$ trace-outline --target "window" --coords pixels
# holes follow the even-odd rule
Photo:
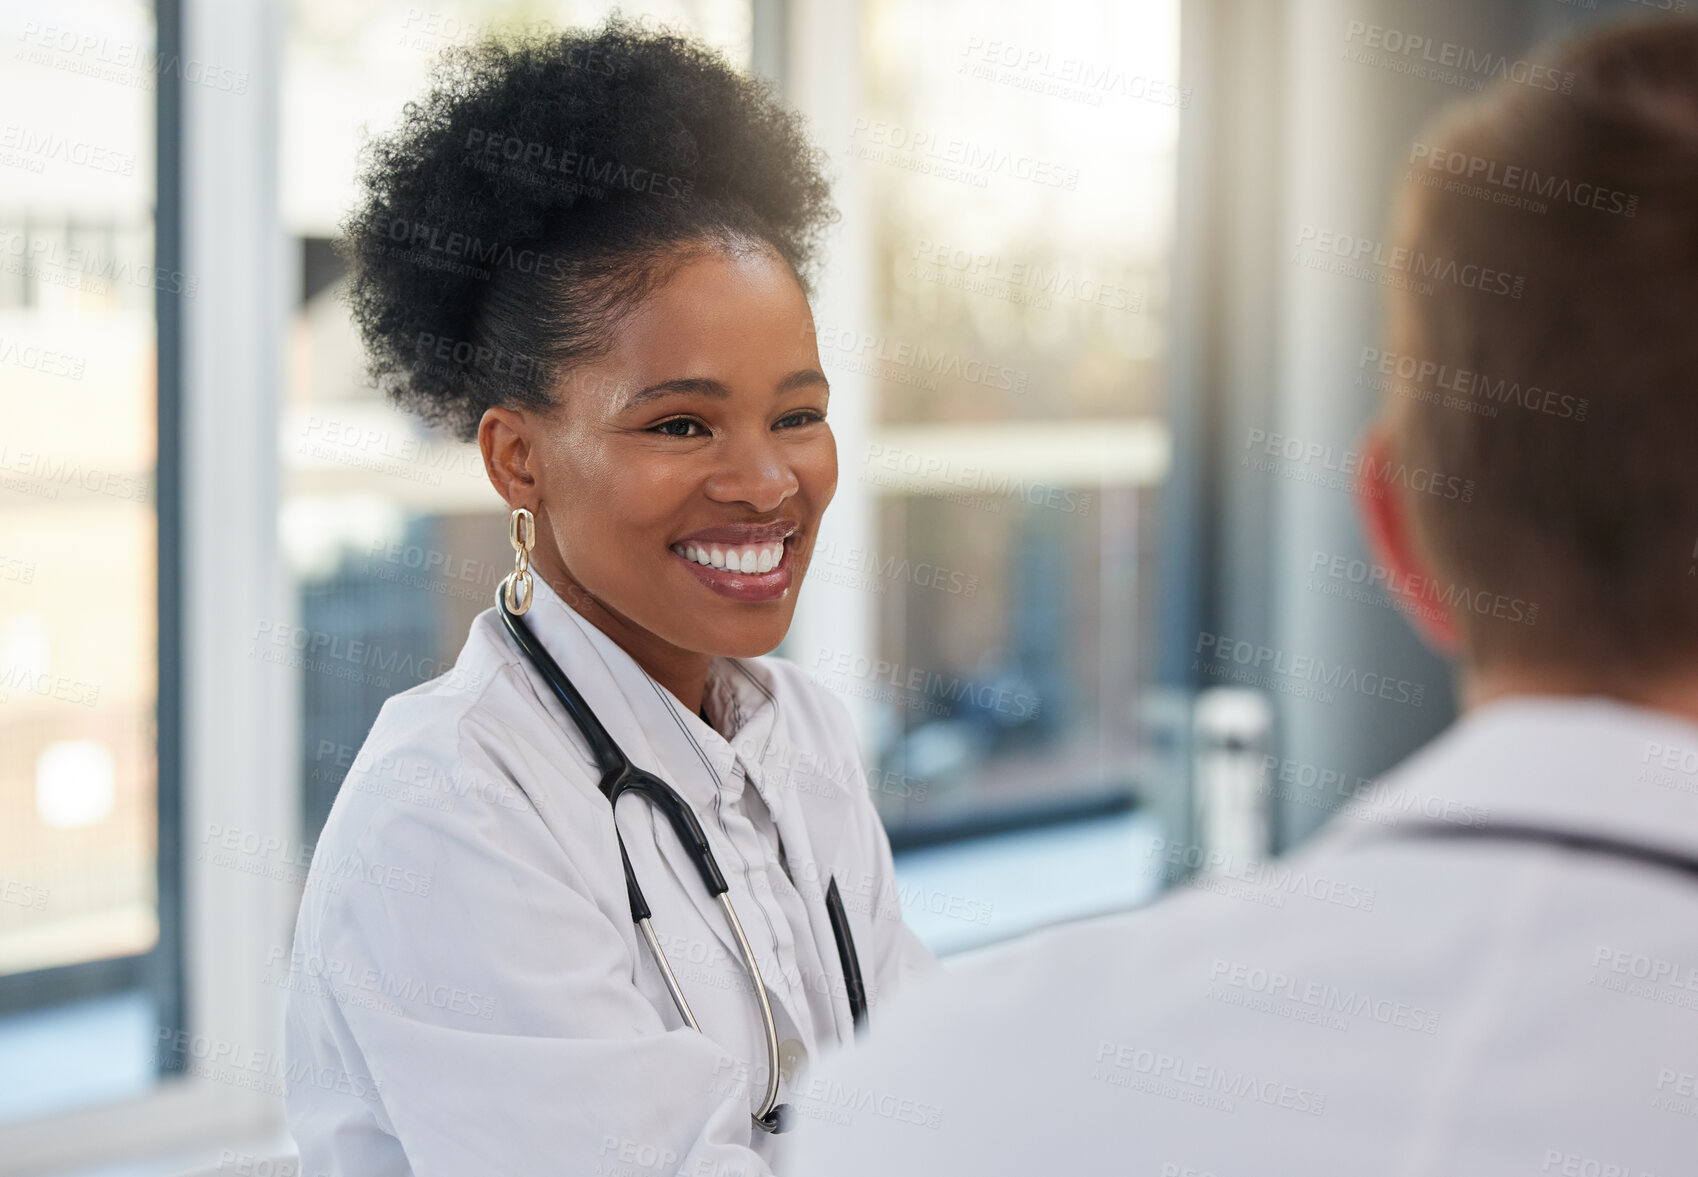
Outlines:
[[[73,5],[30,1],[10,7],[3,23],[8,62],[0,77],[6,115],[0,128],[0,814],[0,1053],[30,1061],[0,1076],[0,1120],[15,1120],[143,1090],[155,1080],[153,1030],[176,999],[176,960],[160,932],[176,918],[175,898],[159,889],[160,526],[156,506],[156,300],[193,296],[193,280],[155,259],[155,99],[171,71],[156,54],[153,10],[124,0],[89,0]],[[59,1048],[41,1055],[28,1045],[50,1032]],[[67,1065],[70,1041],[87,1048]]]
[[[847,131],[848,157],[864,188],[873,241],[870,332],[821,325],[822,359],[871,377],[877,421],[865,453],[842,455],[847,487],[876,497],[875,541],[866,552],[831,553],[823,574],[858,578],[879,603],[874,656],[827,659],[821,676],[877,700],[877,798],[895,837],[1021,809],[1123,795],[1131,786],[1132,706],[1143,672],[1147,553],[1156,514],[1149,505],[1168,464],[1161,410],[1167,273],[1179,107],[1177,4],[916,4],[877,0],[867,3],[863,113]]]

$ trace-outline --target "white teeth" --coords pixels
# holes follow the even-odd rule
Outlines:
[[[702,565],[747,574],[764,574],[773,570],[783,561],[784,541],[739,547],[706,547],[684,544],[674,545],[673,552]]]

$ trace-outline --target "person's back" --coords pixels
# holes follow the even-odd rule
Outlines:
[[[1698,1169],[1698,576],[1698,331],[1698,25],[1682,22],[1621,29],[1568,48],[1556,64],[1577,79],[1568,94],[1508,85],[1450,116],[1421,138],[1441,159],[1512,170],[1565,197],[1537,210],[1481,198],[1474,185],[1410,181],[1398,218],[1400,247],[1527,277],[1520,300],[1473,288],[1394,292],[1388,353],[1413,358],[1414,376],[1396,387],[1365,464],[1363,504],[1379,560],[1413,597],[1410,616],[1458,661],[1466,715],[1288,860],[1224,862],[1149,910],[1067,927],[985,953],[888,1011],[867,1047],[817,1075],[791,1170],[809,1175],[1064,1172],[1168,1175],[1555,1174],[1579,1177],[1665,1177]],[[1403,469],[1437,470],[1476,482],[1469,502],[1415,493]],[[1476,413],[1484,386],[1507,379],[1541,394]],[[1473,603],[1539,602],[1535,618]]]
[[[1162,1175],[1559,1174],[1630,1177],[1692,1172],[1698,1144],[1698,880],[1670,867],[1538,843],[1501,843],[1467,833],[1524,824],[1586,830],[1698,860],[1698,725],[1604,700],[1523,699],[1484,705],[1289,860],[1221,862],[1218,874],[1147,911],[1069,926],[980,955],[881,1019],[875,1043],[814,1082],[798,1175],[1112,1173]],[[1459,835],[1417,834],[1426,809],[1451,812]],[[1665,749],[1689,769],[1661,767]]]

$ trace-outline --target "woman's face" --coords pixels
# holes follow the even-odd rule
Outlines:
[[[824,509],[838,480],[835,441],[825,418],[829,386],[821,371],[810,308],[788,265],[765,248],[731,254],[715,249],[683,263],[667,282],[618,322],[613,349],[602,360],[574,368],[553,392],[557,407],[547,414],[524,413],[539,535],[534,560],[551,583],[565,582],[571,603],[617,640],[660,641],[684,651],[746,657],[770,652],[788,630]]]

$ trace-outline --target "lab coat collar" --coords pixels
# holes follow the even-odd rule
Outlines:
[[[1521,696],[1498,699],[1467,712],[1452,728],[1345,807],[1338,825],[1352,837],[1368,837],[1402,822],[1439,820],[1471,825],[1520,824],[1584,833],[1687,856],[1698,856],[1698,723],[1680,716],[1600,696]]]
[[[700,810],[713,802],[716,791],[733,800],[742,788],[740,775],[731,771],[734,757],[743,759],[759,789],[759,761],[770,746],[776,709],[770,682],[763,669],[736,659],[714,656],[709,665],[704,705],[716,724],[707,724],[650,675],[617,642],[567,604],[541,577],[536,577],[534,602],[527,618],[533,632],[585,694],[599,718],[637,766],[659,773]],[[589,694],[580,678],[584,675],[611,679],[634,732],[627,738],[604,711],[621,705]],[[700,763],[711,768],[706,774],[687,773],[675,781],[656,764]]]

